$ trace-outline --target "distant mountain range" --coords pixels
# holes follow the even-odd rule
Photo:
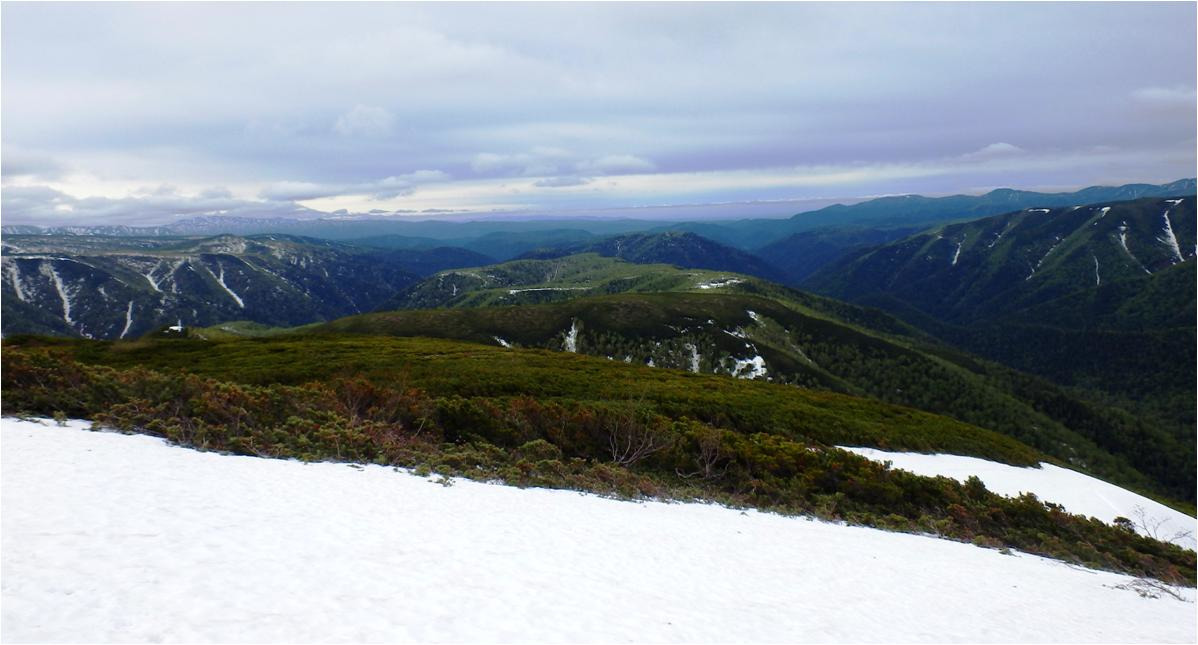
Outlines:
[[[1198,233],[1193,195],[1182,198],[1146,198],[1081,207],[1024,209],[1004,215],[944,226],[854,254],[824,268],[805,282],[806,287],[835,298],[882,308],[959,347],[1069,386],[1106,393],[1130,409],[1165,417],[1171,426],[1192,435],[1195,352],[1195,240]]]
[[[545,243],[509,251],[510,243],[518,246],[528,233],[555,230],[572,230],[599,237],[638,232],[687,231],[742,250],[759,249],[798,233],[829,228],[921,228],[944,222],[982,217],[1032,207],[1060,207],[1154,196],[1175,196],[1195,193],[1195,178],[1160,185],[1132,184],[1114,187],[1096,186],[1070,193],[1042,193],[1001,188],[980,196],[964,195],[931,198],[915,195],[884,197],[847,206],[838,204],[780,219],[747,219],[714,221],[668,222],[640,219],[571,218],[567,215],[523,221],[488,219],[482,214],[477,221],[423,219],[415,221],[400,216],[303,219],[203,216],[156,227],[90,226],[41,227],[20,225],[0,227],[3,235],[24,234],[154,236],[288,234],[344,241],[391,236],[418,238],[415,246],[425,245],[430,240],[441,240],[434,246],[456,246],[470,249],[501,260],[509,259]],[[491,246],[476,247],[468,241],[494,234],[503,234]]]
[[[490,258],[460,249],[433,249],[425,251],[374,251],[321,240],[275,235],[248,237],[222,236],[201,239],[80,236],[6,236],[2,245],[3,333],[42,333],[99,338],[133,338],[168,324],[206,325],[235,320],[248,320],[271,325],[298,325],[371,310],[421,276],[455,265],[488,262]]]

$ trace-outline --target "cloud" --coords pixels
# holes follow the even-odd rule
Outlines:
[[[485,152],[475,154],[470,162],[471,169],[477,174],[485,176],[542,176],[556,174],[565,165],[571,162],[573,155],[568,151],[561,148],[549,146],[537,146],[527,151],[512,153],[497,153]]]
[[[599,174],[621,174],[652,171],[656,169],[656,165],[649,161],[640,157],[625,154],[608,155],[579,163],[576,167],[581,172]]]
[[[206,199],[232,199],[233,195],[226,187],[213,187],[202,190],[199,194],[199,197]]]
[[[996,142],[975,151],[962,155],[961,159],[973,161],[1007,157],[1020,155],[1026,152],[1023,148],[1004,142]]]
[[[259,197],[267,200],[284,201],[301,201],[343,194],[347,188],[343,186],[297,181],[281,181],[269,184],[259,192]]]
[[[56,160],[49,156],[21,150],[13,147],[5,146],[0,165],[0,174],[5,180],[17,177],[34,177],[44,179],[55,179],[61,176],[65,170],[64,166]]]
[[[419,185],[446,181],[452,178],[449,174],[439,170],[423,169],[404,174],[389,176],[375,181],[356,183],[322,183],[303,181],[282,181],[269,184],[259,192],[259,197],[269,200],[284,201],[305,201],[347,195],[371,195],[372,199],[379,200],[412,194]]]
[[[156,192],[135,194],[121,198],[97,197],[77,197],[43,185],[7,186],[0,197],[0,204],[6,223],[32,224],[50,226],[64,223],[64,216],[69,216],[69,223],[88,225],[143,225],[162,224],[181,217],[211,215],[254,217],[315,217],[323,214],[290,202],[267,200],[260,201],[235,199],[225,193],[205,191],[197,194]]]
[[[1171,87],[1147,87],[1134,90],[1131,94],[1134,101],[1148,104],[1192,106],[1198,99],[1198,93],[1195,88],[1178,85]]]
[[[559,177],[552,177],[546,178],[536,181],[533,185],[537,187],[545,187],[550,188],[580,186],[590,183],[592,179],[586,177],[572,176],[561,176]]]
[[[370,192],[374,200],[383,200],[411,194],[415,192],[416,186],[421,184],[448,181],[451,177],[445,172],[438,170],[418,170],[413,172],[396,176],[389,176],[373,184],[359,187],[364,192]]]
[[[395,117],[385,108],[361,105],[357,105],[348,112],[339,116],[333,126],[334,132],[347,137],[385,137],[393,132]]]
[[[1075,184],[1188,176],[1194,166],[1194,3],[936,3],[920,4],[768,3],[745,8],[716,2],[666,6],[609,4],[433,3],[10,3],[4,5],[3,185],[46,184],[71,195],[125,195],[138,186],[173,185],[194,198],[204,186],[226,186],[261,203],[302,201],[330,209],[504,207],[515,203],[532,208],[805,197],[784,180],[764,186],[748,177],[785,176],[776,169],[916,165],[933,159],[952,162],[951,169],[932,178],[827,174],[803,188],[818,196],[919,191],[941,194],[979,185]],[[1045,169],[1032,163],[1046,151],[1084,150],[1095,145],[1147,151],[1139,160],[1107,154],[1104,163]],[[406,177],[418,168],[437,168],[453,177]],[[625,187],[651,175],[644,190],[608,189],[613,182]],[[707,176],[737,178],[700,190]],[[584,191],[562,185],[592,178]],[[1013,47],[1013,34],[1037,47]],[[1002,145],[1028,146],[1023,154]]]

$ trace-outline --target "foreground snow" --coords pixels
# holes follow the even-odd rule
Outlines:
[[[871,448],[840,447],[876,461],[890,461],[893,467],[926,476],[944,476],[964,481],[971,476],[978,476],[989,490],[1004,496],[1017,496],[1025,492],[1034,493],[1040,500],[1059,504],[1071,513],[1097,518],[1109,523],[1119,516],[1131,519],[1139,532],[1195,550],[1196,523],[1194,518],[1150,499],[1114,485],[1075,471],[1044,463],[1035,468],[1016,467],[977,458],[953,455],[886,452]]]
[[[169,446],[156,439],[3,419],[2,433],[3,641],[158,641],[291,642],[373,641],[648,642],[947,641],[1194,642],[1194,590],[1181,591],[1188,601],[1144,598],[1118,586],[1131,578],[942,540],[697,504],[629,503],[563,491],[525,490],[461,480],[448,487],[392,469],[225,456]]]

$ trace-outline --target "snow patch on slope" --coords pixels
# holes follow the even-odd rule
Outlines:
[[[754,379],[767,376],[767,370],[764,358],[758,355],[751,358],[745,359],[735,359],[735,365],[731,374],[736,378],[749,379]]]
[[[992,492],[1012,498],[1028,491],[1043,501],[1059,504],[1071,513],[1097,518],[1108,523],[1119,517],[1137,520],[1138,509],[1143,509],[1144,521],[1158,533],[1154,537],[1175,543],[1191,550],[1195,549],[1195,519],[1152,500],[1117,486],[1075,471],[1044,463],[1036,467],[1017,467],[973,457],[953,455],[886,452],[872,448],[840,447],[878,462],[890,461],[893,467],[926,476],[946,476],[963,482],[971,476],[978,476]],[[1139,527],[1141,534],[1150,534],[1144,526]],[[1174,536],[1178,532],[1188,532],[1186,536]]]
[[[573,353],[577,353],[577,341],[579,330],[578,319],[573,319],[571,327],[565,338],[564,345],[564,350]]]
[[[690,352],[689,361],[689,368],[691,372],[696,373],[700,372],[700,363],[701,357],[695,344],[691,343],[687,343],[683,346]]]
[[[10,284],[12,285],[19,300],[26,302],[27,298],[24,286],[21,280],[19,267],[15,261],[4,262],[5,275],[9,280]]]
[[[1124,252],[1143,270],[1150,275],[1151,271],[1147,269],[1129,249],[1127,243],[1127,227],[1126,222],[1122,222],[1118,229],[1119,232],[1117,237]]]
[[[702,504],[630,503],[567,491],[521,489],[456,479],[451,487],[382,466],[312,463],[204,453],[167,445],[159,438],[84,431],[81,422],[64,429],[5,418],[2,423],[3,641],[8,642],[927,642],[1194,642],[1193,603],[1143,597],[1117,587],[1134,579],[1019,553],[1008,555],[958,542]]]
[[[1171,209],[1167,209],[1163,215],[1164,224],[1163,235],[1157,239],[1166,244],[1175,257],[1177,262],[1183,262],[1184,258],[1181,253],[1178,241],[1174,233],[1169,217],[1169,213]]]
[[[733,278],[721,278],[700,283],[695,286],[700,289],[707,289],[720,288],[742,283],[742,280]]]
[[[130,299],[126,313],[126,322],[118,338],[124,338],[131,328],[133,321],[132,313],[133,311],[134,302]]]
[[[44,274],[48,274],[62,302],[63,319],[70,325],[74,325],[74,321],[71,316],[72,310],[70,296],[64,283],[57,271],[50,262],[46,262],[41,265]]]
[[[244,309],[245,305],[241,297],[228,287],[224,280],[224,266],[218,261],[217,263],[219,271],[219,275],[214,274],[220,286],[233,298],[240,308]],[[211,273],[210,268],[209,271]]]
[[[514,295],[525,292],[558,291],[590,290],[590,287],[545,287],[543,288],[529,288],[509,289],[509,295]],[[456,296],[456,285],[454,285],[455,291]]]
[[[1054,242],[1047,252],[1043,255],[1032,269],[1030,274],[1025,279],[1026,282],[1031,279],[1042,265],[1045,260],[1059,245],[1062,241],[1060,236],[1056,236]]]
[[[502,347],[507,348],[512,348],[512,344],[504,339],[497,336],[493,336],[494,340],[496,340]]]
[[[144,276],[151,287],[155,292],[162,293],[162,290],[159,285],[159,281],[153,277],[153,272],[160,266],[161,262],[159,264],[154,266],[151,270],[144,274]]]

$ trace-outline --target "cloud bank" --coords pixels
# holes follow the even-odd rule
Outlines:
[[[292,216],[317,210],[386,211],[594,208],[915,192],[934,194],[1006,186],[1027,188],[1167,180],[1192,175],[1195,164],[1194,7],[1193,3],[828,4],[321,4],[6,4],[3,13],[3,219],[9,222],[147,221],[196,212],[266,212]],[[177,186],[171,195],[145,195],[140,187]]]

